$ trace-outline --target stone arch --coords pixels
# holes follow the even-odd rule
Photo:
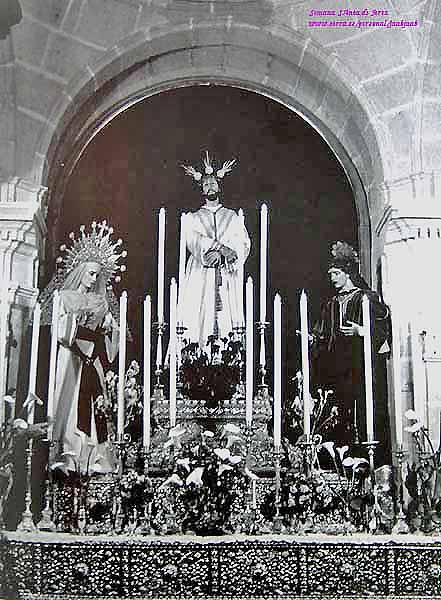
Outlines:
[[[353,188],[357,210],[362,264],[365,274],[369,279],[382,249],[381,239],[373,236],[374,227],[382,220],[384,206],[382,183],[385,178],[382,149],[387,147],[381,130],[372,117],[374,111],[367,98],[353,88],[351,75],[336,57],[311,40],[288,28],[273,26],[259,29],[248,25],[232,24],[226,19],[207,24],[157,27],[134,34],[115,46],[70,83],[50,115],[48,128],[40,139],[34,156],[33,173],[35,179],[50,189],[50,214],[52,232],[56,231],[57,216],[65,184],[77,160],[88,143],[106,123],[133,104],[162,91],[182,86],[218,84],[238,87],[268,96],[298,113],[314,127],[326,141],[345,170]]]

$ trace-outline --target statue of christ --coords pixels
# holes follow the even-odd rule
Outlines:
[[[243,324],[243,266],[248,256],[250,248],[250,240],[241,216],[235,211],[222,205],[220,197],[220,181],[233,167],[235,160],[225,162],[221,168],[215,171],[207,151],[204,162],[204,173],[197,172],[193,167],[183,166],[185,172],[193,177],[200,186],[205,204],[197,211],[188,213],[184,216],[186,247],[190,254],[185,269],[183,281],[180,285],[179,310],[180,320],[187,330],[183,336],[193,342],[198,342],[201,348],[205,347],[210,336],[220,338],[228,336],[235,326]]]

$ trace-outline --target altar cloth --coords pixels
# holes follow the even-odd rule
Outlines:
[[[441,598],[441,538],[417,535],[392,536],[359,534],[344,536],[333,536],[321,534],[299,535],[279,535],[203,537],[186,535],[166,536],[85,536],[57,533],[30,533],[6,532],[2,548],[2,560],[5,570],[3,597],[30,600],[70,600],[123,598],[127,599],[176,598],[317,598],[321,599],[402,598],[412,599]]]

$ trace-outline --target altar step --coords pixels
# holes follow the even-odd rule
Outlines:
[[[404,598],[441,598],[441,547],[436,538],[423,538],[415,536],[391,537],[354,536],[338,537],[312,535],[307,537],[279,536],[205,538],[185,536],[160,538],[156,537],[90,537],[51,533],[28,534],[8,532],[1,546],[3,572],[3,599],[48,600],[86,600],[176,598],[317,598],[321,599]]]

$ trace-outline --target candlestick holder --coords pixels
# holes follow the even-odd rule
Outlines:
[[[233,327],[233,332],[235,341],[239,341],[241,343],[241,347],[238,348],[237,355],[237,361],[239,368],[239,381],[236,387],[237,392],[241,397],[245,396],[244,368],[243,352],[242,350],[245,345],[245,336],[246,328],[244,324],[238,324]]]
[[[152,531],[151,522],[151,503],[146,496],[144,503],[144,509],[143,520],[141,524],[137,526],[135,532],[144,535],[151,535]],[[151,482],[149,476],[149,463],[150,449],[144,446],[141,451],[141,454],[143,458],[143,465],[144,483],[146,490],[151,491]]]
[[[282,532],[282,517],[280,513],[281,501],[281,451],[280,446],[274,449],[274,455],[275,481],[275,507],[276,511],[273,520],[273,532],[279,534]]]
[[[33,515],[31,510],[32,498],[32,468],[33,446],[33,440],[29,438],[26,450],[25,473],[26,486],[25,489],[25,508],[20,522],[17,528],[18,531],[27,532],[36,532],[36,527],[33,520]]]
[[[405,534],[409,533],[410,529],[406,521],[406,516],[404,510],[404,489],[403,466],[404,458],[408,453],[403,450],[402,444],[400,444],[395,453],[397,459],[398,493],[398,512],[396,516],[396,522],[392,529],[392,533],[397,534]]]
[[[307,434],[305,439],[300,445],[302,453],[303,471],[306,481],[310,480],[312,474],[314,459],[314,445],[311,440],[310,435]],[[311,503],[308,502],[306,509],[304,521],[299,523],[298,528],[298,533],[303,534],[313,533],[315,530],[314,517],[314,513],[312,509]]]
[[[156,367],[155,374],[156,378],[155,389],[163,389],[163,386],[161,382],[161,376],[163,372],[163,338],[168,324],[162,321],[154,324],[158,331],[157,340],[157,346]]]
[[[182,395],[182,375],[181,371],[182,361],[183,337],[185,332],[188,328],[184,326],[182,322],[178,322],[176,327],[177,341],[177,389],[181,397]]]
[[[258,389],[267,389],[266,380],[266,356],[265,335],[266,329],[270,322],[262,321],[257,322],[257,327],[259,335],[260,343],[259,373],[260,381],[258,385]]]
[[[368,528],[372,533],[376,532],[378,528],[380,509],[378,502],[377,488],[375,481],[375,465],[374,463],[376,447],[379,445],[379,441],[367,439],[369,440],[360,444],[366,447],[368,452],[370,479],[370,490],[373,496],[374,502],[370,510],[368,508]]]
[[[51,448],[56,446],[58,443],[51,439],[46,440],[49,448],[48,452],[47,475],[45,483],[44,508],[43,507],[41,519],[37,524],[37,529],[40,531],[56,531],[56,525],[53,519],[54,513],[53,509],[51,506],[51,499],[54,500],[53,487],[53,481],[51,467]]]
[[[122,509],[121,480],[124,472],[127,455],[127,448],[131,440],[130,435],[126,433],[120,433],[111,436],[109,440],[118,461],[117,480],[117,484],[115,488],[115,493],[113,509],[113,528],[112,533],[117,534],[122,533],[124,516]]]
[[[118,461],[118,479],[121,479],[124,471],[127,455],[127,448],[131,440],[130,434],[126,433],[118,433],[118,434],[110,436],[109,442],[114,451],[114,455],[115,455]]]

